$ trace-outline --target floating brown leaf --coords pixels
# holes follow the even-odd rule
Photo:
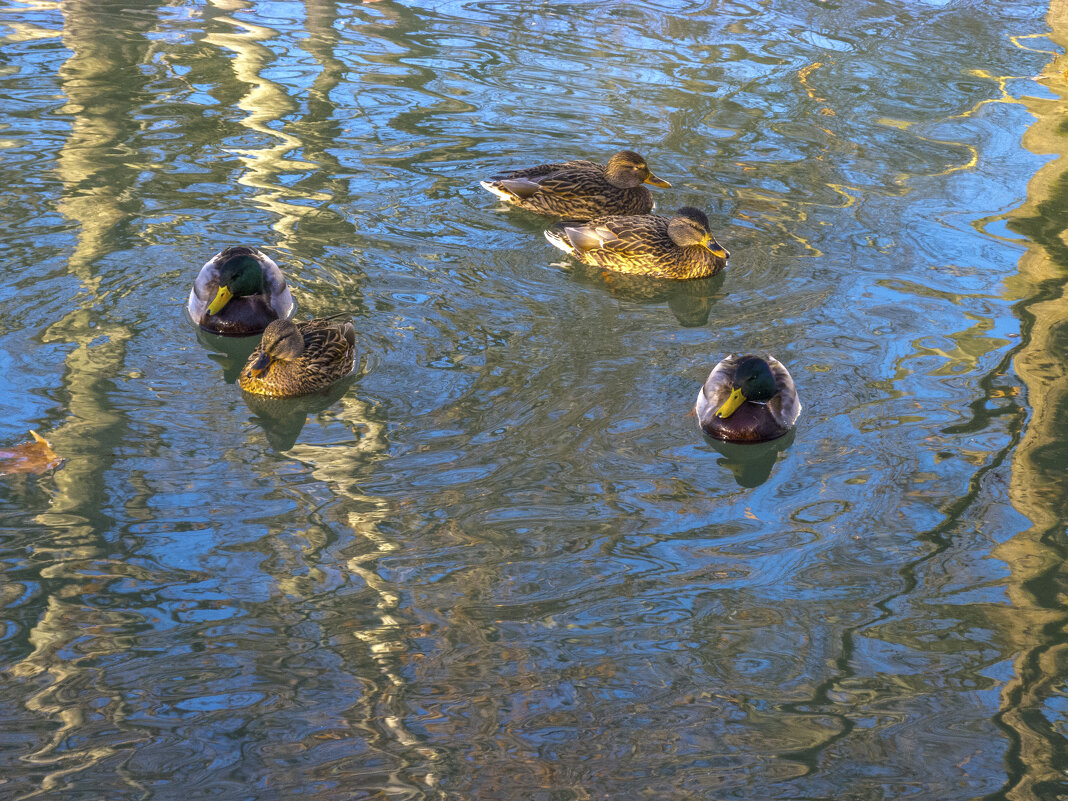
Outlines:
[[[55,453],[46,439],[42,437],[35,431],[31,430],[32,441],[18,444],[10,448],[0,448],[0,475],[4,475],[20,473],[29,474],[40,474],[56,468],[64,461]]]

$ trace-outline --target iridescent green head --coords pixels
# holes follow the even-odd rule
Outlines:
[[[745,401],[766,402],[772,399],[779,391],[769,365],[764,359],[753,356],[742,359],[737,365],[732,383],[732,393],[716,413],[718,418],[729,418]]]
[[[264,280],[262,267],[249,248],[236,247],[225,250],[219,257],[223,260],[218,269],[219,288],[216,296],[207,308],[207,315],[218,314],[235,297],[254,295],[264,292]]]

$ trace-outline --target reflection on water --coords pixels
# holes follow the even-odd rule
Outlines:
[[[564,265],[572,277],[580,283],[600,287],[617,299],[639,303],[665,304],[680,325],[687,327],[701,327],[707,325],[714,305],[723,296],[722,289],[725,278],[722,272],[713,277],[683,281],[671,281],[663,279],[649,278],[602,270],[576,262]]]
[[[281,451],[290,449],[295,445],[309,414],[315,414],[329,408],[346,395],[354,382],[354,378],[350,377],[334,384],[326,391],[296,398],[275,398],[242,392],[242,398],[256,417],[256,422],[262,426],[269,442],[275,450]]]
[[[1063,99],[1068,95],[1062,60],[1050,52],[1051,60],[1039,77],[1045,91],[1023,99],[1036,120],[1026,133],[1022,143],[1035,153],[1056,155],[1030,178],[1026,202],[1012,215],[1006,235],[1024,234],[1030,244],[1009,284],[1012,294],[1020,299],[1022,342],[1012,365],[1026,385],[1031,418],[1012,459],[1012,478],[1008,492],[1015,507],[1027,516],[1031,526],[998,545],[993,554],[1004,561],[1011,575],[1005,587],[1014,615],[1003,623],[1014,644],[1012,675],[1001,689],[997,721],[1009,743],[1013,769],[1004,789],[1006,798],[1049,797],[1063,792],[1066,746],[1063,709],[1065,682],[1063,661],[1066,650],[1063,598],[1065,556],[1063,539],[1066,528],[1066,453],[1063,423],[1068,393],[1065,281],[1068,258],[1063,237],[1068,167],[1065,160]],[[1058,0],[1050,6],[1051,39],[1062,51],[1068,39],[1068,5]],[[1047,40],[1023,41],[1026,47],[1049,48]]]
[[[208,358],[216,362],[222,370],[222,379],[229,384],[236,384],[241,371],[259,342],[259,337],[223,337],[196,327],[191,329],[195,334],[197,342],[209,351]],[[186,319],[190,326],[195,325],[187,314]],[[204,376],[204,380],[210,380],[209,375]]]
[[[39,429],[67,462],[58,472],[0,479],[1,796],[139,798],[187,792],[222,798],[1056,798],[1064,794],[1062,552],[1064,285],[1062,142],[1064,9],[1023,3],[525,4],[495,2],[104,3],[17,3],[0,12],[4,252],[10,265],[0,328],[0,443]],[[545,220],[496,208],[477,180],[519,162],[608,155],[636,146],[668,181],[660,208],[702,207],[733,258],[716,278],[670,285],[563,264],[541,235]],[[364,369],[327,395],[280,403],[245,397],[233,383],[256,340],[215,342],[184,319],[183,300],[204,256],[239,241],[277,250],[303,317],[353,313]],[[705,441],[689,411],[699,386],[723,352],[773,351],[804,389],[805,411],[791,436],[757,447]]]
[[[792,430],[785,435],[775,440],[753,444],[732,443],[705,436],[705,440],[711,448],[720,453],[723,458],[718,460],[718,465],[729,470],[739,487],[757,487],[768,479],[780,453],[792,444],[797,432]]]

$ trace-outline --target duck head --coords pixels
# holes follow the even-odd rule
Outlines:
[[[262,267],[253,250],[246,247],[231,247],[221,252],[216,258],[221,260],[218,270],[219,286],[216,296],[208,306],[206,312],[207,316],[219,314],[234,297],[254,295],[264,292],[264,280]]]
[[[668,234],[674,243],[680,247],[699,246],[707,250],[717,258],[725,260],[730,256],[729,252],[719,244],[711,233],[708,219],[704,212],[692,207],[683,207],[678,210],[668,223]]]
[[[746,358],[739,362],[731,385],[732,391],[729,397],[716,412],[715,416],[722,419],[729,418],[745,401],[766,402],[772,399],[778,392],[775,379],[767,362],[761,358],[753,356]]]
[[[276,320],[270,323],[264,331],[260,346],[260,353],[258,357],[249,367],[249,374],[253,377],[258,377],[266,373],[275,362],[291,361],[300,357],[304,353],[305,345],[303,335],[295,324],[289,321]]]
[[[605,177],[610,184],[618,188],[627,189],[634,188],[644,183],[663,188],[670,187],[670,183],[654,175],[650,170],[644,158],[635,152],[626,150],[613,155],[606,166]]]

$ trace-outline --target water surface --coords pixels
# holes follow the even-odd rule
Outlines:
[[[0,478],[0,795],[6,798],[437,799],[1057,799],[1067,792],[1062,627],[1065,444],[1064,169],[1062,9],[1024,2],[518,3],[493,0],[442,2],[107,2],[13,2],[0,12],[0,173],[4,288],[0,289],[0,444],[41,430],[67,463],[52,475]],[[569,157],[605,158],[624,146],[639,149],[674,188],[656,191],[660,210],[698,205],[733,258],[714,280],[673,286],[576,270],[540,237],[545,220],[499,206],[477,181],[504,168]],[[196,269],[218,249],[238,242],[263,246],[286,271],[302,316],[352,312],[360,335],[362,374],[328,399],[280,407],[246,401],[233,382],[248,348],[198,339],[182,308]],[[725,352],[765,348],[790,367],[805,403],[796,434],[772,447],[733,450],[704,441],[688,413],[701,381]]]

